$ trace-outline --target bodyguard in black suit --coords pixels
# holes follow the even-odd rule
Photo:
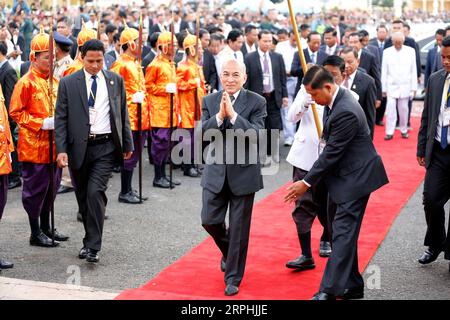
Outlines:
[[[144,57],[142,60],[142,66],[144,74],[144,76],[148,65],[153,61],[157,54],[157,41],[160,34],[160,33],[157,32],[152,34],[149,37],[149,41],[151,49]]]
[[[267,116],[265,120],[265,127],[268,131],[267,140],[267,154],[277,157],[278,154],[271,154],[271,137],[270,130],[273,129],[283,130],[280,108],[288,106],[288,96],[286,84],[286,72],[283,58],[280,54],[269,51],[272,44],[272,33],[266,30],[259,32],[259,47],[257,51],[249,54],[245,57],[245,62],[247,74],[247,81],[245,84],[245,88],[261,95],[266,99],[267,105]]]
[[[303,49],[304,54],[306,63],[313,63],[318,65],[322,65],[328,55],[323,51],[320,50],[321,42],[321,37],[319,33],[312,31],[308,36],[308,48]],[[298,77],[298,80],[295,91],[295,96],[300,89],[302,81],[304,74],[301,64],[299,53],[295,53],[293,61],[291,67],[291,76]]]
[[[440,55],[440,51],[442,46],[442,42],[445,36],[445,29],[438,29],[435,34],[436,44],[433,48],[428,51],[427,55],[427,59],[425,68],[424,81],[425,87],[427,86],[428,80],[432,73],[442,69],[442,61]]]
[[[450,198],[449,188],[450,184],[450,149],[449,145],[450,139],[449,133],[450,91],[450,35],[443,40],[441,55],[444,69],[432,74],[427,87],[423,112],[418,137],[417,158],[420,166],[424,166],[426,170],[423,195],[423,199],[427,228],[424,245],[429,247],[418,261],[422,264],[427,264],[435,261],[441,252],[445,251],[445,259],[450,260],[450,224],[446,235],[445,228],[445,215],[444,206]]]
[[[209,150],[201,183],[203,190],[202,201],[203,205],[201,214],[202,224],[206,231],[211,235],[222,254],[221,269],[225,272],[224,279],[226,284],[225,295],[234,295],[238,293],[238,288],[243,278],[245,268],[248,245],[251,217],[255,192],[263,188],[263,183],[260,164],[258,158],[258,131],[264,128],[264,119],[266,115],[266,109],[265,100],[260,96],[242,87],[246,79],[245,64],[236,60],[226,60],[222,66],[221,79],[224,90],[204,97],[202,103],[202,129],[204,133],[211,131],[222,138],[212,140],[210,146],[214,151]],[[236,145],[234,137],[229,136],[231,130],[238,135],[241,130],[254,137],[244,137],[245,141],[242,145]],[[225,225],[225,217],[229,205],[229,230]],[[233,153],[235,158],[229,158]],[[242,155],[243,159],[237,160]]]
[[[345,62],[346,79],[344,79],[343,86],[350,90],[351,90],[358,94],[359,98],[358,102],[364,111],[370,131],[372,139],[374,135],[376,105],[376,87],[374,79],[362,71],[358,70],[359,61],[357,57],[357,51],[350,47],[347,47],[342,51],[341,56]]]
[[[7,50],[7,46],[5,42],[0,42],[0,85],[2,89],[5,102],[5,106],[8,112],[9,109],[11,98],[15,85],[17,82],[17,74],[14,69],[6,59]],[[21,185],[19,170],[19,166],[17,150],[11,153],[12,161],[12,171],[8,177],[8,188],[12,189]],[[15,146],[17,147],[17,139],[14,139],[14,132],[17,126],[17,125],[9,116],[9,123]]]
[[[350,92],[338,87],[334,82],[332,75],[322,67],[313,65],[307,73],[303,81],[307,91],[315,102],[325,106],[324,126],[321,145],[322,152],[310,171],[303,180],[297,182],[290,187],[284,201],[293,202],[311,186],[315,185],[323,179],[328,187],[329,195],[332,201],[338,205],[332,225],[332,243],[333,249],[326,266],[319,291],[312,300],[333,300],[337,296],[347,299],[354,298],[363,298],[364,282],[358,268],[357,243],[360,229],[365,210],[371,193],[388,182],[385,170],[381,158],[377,153],[371,139],[364,112]]]
[[[69,76],[63,78],[59,84],[55,118],[55,136],[58,166],[63,167],[69,166],[72,171],[75,184],[78,203],[82,204],[81,209],[85,231],[82,248],[79,254],[80,260],[85,258],[89,262],[98,262],[99,258],[97,252],[101,250],[103,225],[107,199],[105,194],[110,176],[115,166],[123,164],[123,160],[131,156],[133,149],[133,144],[127,108],[126,97],[123,78],[108,71],[102,71],[104,48],[102,42],[98,40],[90,40],[83,45],[82,52],[84,68]]]

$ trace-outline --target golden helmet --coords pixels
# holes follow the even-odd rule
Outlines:
[[[83,20],[82,28],[77,37],[77,45],[80,47],[84,45],[84,43],[88,41],[93,39],[97,39],[97,33],[94,29],[90,29],[85,27],[84,21]]]
[[[188,32],[183,42],[183,46],[184,50],[188,49],[189,47],[189,51],[192,56],[195,56],[196,54],[197,37],[193,35]]]
[[[40,32],[36,35],[33,38],[31,42],[30,49],[33,52],[44,52],[49,50],[49,46],[50,42],[49,39],[49,35],[44,32],[44,29],[42,25],[40,28]]]
[[[133,28],[129,28],[125,22],[125,28],[122,32],[120,36],[120,45],[122,46],[125,44],[133,42],[137,39],[139,38],[139,31]]]
[[[172,35],[171,32],[166,31],[162,31],[158,38],[157,45],[159,48],[161,45],[161,49],[165,55],[168,51],[168,45],[171,44],[172,39]]]

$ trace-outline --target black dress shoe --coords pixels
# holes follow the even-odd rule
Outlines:
[[[379,121],[375,123],[377,126],[384,126],[384,122],[383,121]]]
[[[389,141],[387,140],[392,140],[393,139],[393,135],[386,135],[384,139],[384,140]]]
[[[120,173],[121,171],[121,166],[117,166],[113,168],[113,172],[116,173]]]
[[[132,192],[139,200],[139,194],[137,190],[133,190]],[[148,199],[148,197],[142,196],[142,201],[147,201]]]
[[[238,286],[233,285],[231,284],[227,284],[225,291],[225,295],[227,296],[231,296],[236,295],[239,291],[239,290]]]
[[[22,183],[19,177],[18,179],[10,180],[8,183],[8,188],[9,190],[22,186]]]
[[[14,264],[5,260],[1,259],[0,260],[0,269],[8,269],[13,268]]]
[[[55,236],[54,240],[59,241],[67,241],[69,238],[69,236],[66,236],[60,233],[55,229],[55,233],[54,231]],[[48,238],[52,239],[52,235],[51,230],[42,230],[42,231]]]
[[[403,133],[401,134],[403,139],[408,139],[409,138],[409,134],[406,132],[407,133]]]
[[[330,242],[326,241],[320,241],[319,254],[320,257],[329,257],[331,254],[332,250]]]
[[[88,248],[87,251],[86,260],[87,262],[96,263],[99,261],[98,251],[93,249]]]
[[[139,204],[140,202],[139,198],[131,191],[126,194],[119,193],[118,200],[118,201],[122,203],[135,204]]]
[[[338,297],[344,300],[347,300],[360,299],[364,298],[364,287],[359,287],[355,288],[345,289],[343,295]]]
[[[54,244],[53,244],[52,240],[43,233],[42,232],[37,236],[30,235],[30,245],[34,246],[47,247],[55,247],[59,245],[59,242],[55,241],[54,240]]]
[[[442,252],[442,250],[436,249],[429,247],[423,254],[419,259],[418,262],[421,264],[428,264],[436,260],[441,252]]]
[[[80,251],[78,256],[80,260],[81,259],[86,259],[86,258],[88,254],[88,248],[83,247]]]
[[[172,178],[172,188],[173,186],[177,186],[181,185],[181,182]],[[169,176],[168,178],[167,176],[163,178],[168,182],[170,182]]]
[[[74,191],[74,188],[73,187],[69,187],[61,185],[58,190],[57,193],[58,194],[62,194],[72,192]]]
[[[286,265],[287,268],[299,270],[305,270],[314,269],[315,267],[314,259],[312,257],[310,258],[306,257],[302,255],[296,259],[287,262]]]
[[[220,266],[221,272],[225,272],[226,268],[226,261],[224,257],[221,258]]]
[[[170,188],[170,185],[169,181],[163,178],[159,178],[161,179],[155,180],[153,182],[153,186],[155,187],[167,189]]]
[[[184,171],[184,176],[187,176],[195,178],[199,177],[199,172],[198,174],[197,170],[193,167],[189,168],[188,170]]]
[[[319,290],[319,292],[315,294],[311,300],[317,300],[321,301],[326,300],[336,300],[336,297],[334,295],[328,294],[324,292],[320,292]]]

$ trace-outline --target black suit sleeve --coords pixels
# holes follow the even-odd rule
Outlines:
[[[320,156],[304,179],[308,184],[315,185],[319,180],[322,177],[337,165],[344,154],[347,147],[352,141],[358,131],[358,120],[355,114],[350,112],[343,112],[328,120],[331,121],[330,126],[331,133],[324,149]]]
[[[66,82],[63,78],[60,83],[59,82],[55,112],[55,134],[56,154],[67,153],[67,139],[68,117],[68,97],[67,93]]]
[[[248,58],[248,56],[247,55],[244,59],[244,61],[246,68],[247,79],[244,85],[244,88],[248,90],[249,90],[250,84],[251,62]]]
[[[373,55],[370,55],[371,60],[372,58],[370,70],[368,70],[368,72],[372,77],[375,80],[377,100],[382,100],[382,92],[381,77],[380,70],[377,65],[375,59]]]
[[[119,81],[121,97],[120,102],[121,100],[120,107],[121,116],[122,124],[122,139],[123,139],[122,143],[123,153],[134,151],[134,147],[131,129],[130,124],[126,97],[126,93],[124,85],[124,81],[122,77],[118,77]]]
[[[428,118],[430,106],[429,106],[431,94],[431,89],[433,86],[431,85],[433,78],[430,79],[430,85],[426,86],[426,91],[424,103],[424,108],[422,114],[421,121],[421,125],[418,134],[417,158],[418,157],[425,157],[426,153],[426,148],[428,129]]]
[[[16,83],[17,83],[17,75],[14,69],[12,68],[8,68],[8,70],[7,70],[4,78],[4,82],[2,88],[5,100],[5,105],[8,111],[9,111],[9,107],[11,99],[12,94]]]
[[[376,88],[375,82],[372,78],[367,83],[366,101],[365,102],[366,106],[370,112],[370,117],[367,119],[368,121],[369,128],[371,132],[371,136],[373,140],[374,134],[375,119],[376,109],[376,99],[377,101]]]
[[[280,75],[280,80],[282,92],[282,96],[283,98],[287,98],[288,96],[287,87],[286,82],[287,84],[287,79],[286,70],[285,66],[284,61],[281,55],[278,56],[279,61]]]
[[[294,55],[293,61],[291,65],[291,76],[298,77],[303,77],[303,72],[300,61],[299,54],[296,52]]]

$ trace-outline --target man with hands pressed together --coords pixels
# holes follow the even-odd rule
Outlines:
[[[263,188],[263,183],[257,149],[258,139],[253,139],[249,136],[257,137],[259,130],[264,129],[264,120],[267,114],[265,99],[253,92],[243,89],[243,85],[246,80],[246,68],[242,62],[232,59],[224,62],[220,75],[221,80],[224,90],[204,97],[202,104],[202,129],[205,134],[212,132],[216,138],[219,133],[219,138],[212,141],[209,148],[201,184],[203,188],[201,218],[203,227],[211,235],[222,254],[221,269],[225,274],[224,279],[226,284],[225,295],[229,296],[237,294],[244,274],[248,245],[251,217],[255,192]],[[245,135],[245,142],[240,145],[234,145],[235,136]],[[225,218],[228,206],[230,207],[229,214],[229,230],[225,224]],[[243,162],[241,158],[243,154],[245,158]]]
[[[332,75],[321,66],[313,66],[304,77],[303,83],[307,91],[315,102],[325,106],[323,134],[320,143],[320,156],[303,180],[296,182],[288,188],[288,193],[285,197],[285,201],[291,203],[301,196],[312,186],[316,185],[320,180],[324,180],[327,186],[331,200],[338,206],[332,225],[332,243],[333,249],[327,264],[318,293],[314,296],[312,300],[333,300],[337,297],[348,299],[362,298],[364,294],[364,284],[363,279],[358,269],[357,248],[357,242],[364,213],[371,193],[388,182],[383,164],[373,145],[370,132],[364,112],[358,102],[349,91],[338,87],[334,82]]]

